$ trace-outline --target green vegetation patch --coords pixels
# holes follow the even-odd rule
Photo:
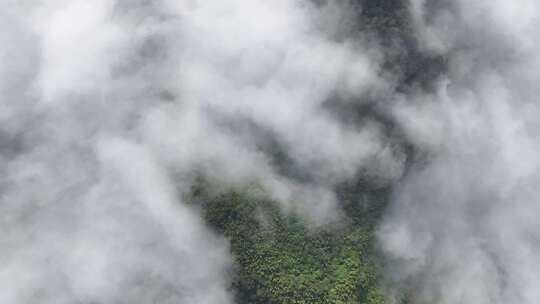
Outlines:
[[[385,303],[380,281],[380,271],[372,250],[372,234],[369,229],[353,222],[338,228],[308,228],[307,223],[297,216],[282,213],[275,202],[249,189],[243,191],[231,190],[211,195],[209,183],[198,182],[193,188],[190,200],[199,207],[207,223],[229,240],[235,261],[236,275],[233,286],[238,303],[282,303],[286,304],[299,303]]]

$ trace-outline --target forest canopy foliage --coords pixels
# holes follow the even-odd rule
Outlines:
[[[200,209],[206,222],[218,232],[223,234],[230,242],[235,264],[235,274],[232,288],[238,303],[281,303],[285,304],[302,303],[359,303],[380,304],[385,302],[380,266],[373,248],[373,226],[359,217],[373,217],[376,208],[368,208],[364,205],[358,204],[344,206],[353,219],[338,227],[313,228],[299,216],[292,214],[286,214],[270,199],[255,187],[243,189],[231,189],[212,194],[212,185],[201,179],[193,186],[189,201]],[[347,193],[350,188],[344,186],[340,191],[346,200],[347,194],[350,198],[356,193]],[[369,193],[364,192],[363,196],[370,195],[372,200],[381,193]],[[383,207],[382,200],[379,208]]]

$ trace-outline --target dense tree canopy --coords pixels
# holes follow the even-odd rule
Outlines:
[[[233,287],[238,303],[281,303],[285,304],[300,303],[385,303],[379,267],[372,248],[372,227],[358,218],[339,227],[323,228],[311,227],[301,218],[293,214],[284,214],[274,202],[259,192],[248,189],[223,191],[218,194],[210,194],[211,185],[201,180],[193,189],[190,199],[193,203],[200,207],[205,219],[217,232],[222,233],[229,239],[235,260],[236,272]],[[357,210],[351,205],[346,207],[353,217],[364,216],[373,216],[373,209],[357,203]],[[341,191],[346,196],[346,189]]]

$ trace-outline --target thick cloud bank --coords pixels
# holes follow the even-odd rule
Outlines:
[[[0,303],[230,303],[232,298],[228,290],[231,264],[226,241],[208,230],[196,213],[180,201],[194,176],[203,174],[233,185],[255,182],[261,184],[289,210],[300,212],[319,224],[338,215],[332,185],[351,177],[374,160],[388,167],[374,173],[386,179],[399,173],[401,165],[383,139],[376,123],[359,128],[341,123],[337,116],[324,109],[324,103],[331,98],[349,99],[383,89],[386,84],[378,77],[379,54],[364,44],[337,35],[348,19],[347,9],[332,4],[317,6],[311,2],[282,0],[158,1],[85,0],[19,1],[0,1],[0,174]],[[288,161],[298,168],[290,172],[274,164]]]
[[[2,27],[0,34],[0,108],[0,166],[2,174],[0,178],[0,225],[2,232],[0,247],[0,303],[229,303],[229,296],[226,290],[229,260],[226,242],[208,232],[194,212],[179,204],[174,182],[164,164],[140,137],[139,122],[152,105],[160,102],[150,89],[157,84],[164,65],[156,57],[144,62],[136,62],[141,43],[147,40],[142,27],[130,32],[131,20],[119,21],[129,9],[119,9],[111,1],[49,1],[38,4],[22,1],[4,2],[0,8]]]
[[[398,99],[394,112],[409,138],[427,154],[425,162],[413,166],[394,194],[394,204],[379,232],[383,247],[392,259],[389,270],[395,278],[413,287],[416,301],[423,303],[538,303],[540,299],[540,223],[538,219],[540,192],[540,131],[539,127],[540,107],[538,100],[540,89],[540,4],[536,1],[418,1],[411,5],[418,37],[426,51],[444,55],[449,69],[433,92],[412,94]]]
[[[540,227],[539,152],[540,6],[535,0],[375,1],[239,0],[54,0],[48,1],[0,0],[0,273],[0,303],[231,303],[232,260],[226,240],[207,229],[198,213],[181,200],[200,174],[229,186],[260,185],[288,212],[296,212],[319,226],[341,218],[334,188],[363,174],[378,183],[394,185],[392,204],[378,230],[379,241],[389,263],[388,274],[401,286],[412,289],[413,303],[540,303]]]

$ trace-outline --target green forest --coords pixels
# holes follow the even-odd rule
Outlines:
[[[385,288],[380,262],[377,258],[374,236],[375,223],[387,203],[388,189],[371,189],[354,185],[342,185],[339,190],[341,204],[347,215],[342,224],[327,227],[315,227],[293,213],[286,213],[256,186],[234,189],[221,190],[216,193],[214,189],[220,188],[213,185],[203,179],[199,179],[192,188],[189,199],[190,203],[199,208],[205,220],[216,232],[224,235],[230,243],[235,266],[231,288],[237,303],[281,303],[285,304],[302,303],[363,303],[376,304],[387,303]]]

